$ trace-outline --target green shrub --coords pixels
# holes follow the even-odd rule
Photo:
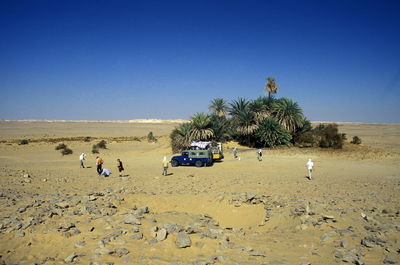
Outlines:
[[[91,137],[89,136],[86,137],[82,140],[85,142],[90,142],[91,141]]]
[[[154,136],[152,132],[150,131],[147,136],[148,143],[149,142],[151,142],[156,143],[157,141],[157,140]]]
[[[174,128],[170,135],[171,144],[171,148],[173,153],[179,153],[183,150],[187,148],[190,144],[191,141],[190,136],[191,125],[188,121],[187,123],[183,123],[178,126]]]
[[[62,143],[58,145],[55,147],[55,150],[62,150],[68,147],[66,146],[68,145],[66,145]]]
[[[275,118],[266,118],[260,125],[258,129],[255,134],[257,138],[257,142],[263,147],[274,147],[280,145],[289,145],[292,138],[291,134],[281,125],[278,122]]]
[[[357,144],[357,145],[361,144],[362,141],[361,138],[357,137],[359,136],[354,136],[351,142],[353,144]]]
[[[67,147],[63,149],[62,148],[61,153],[63,155],[68,155],[73,153],[73,151],[69,148]]]
[[[329,124],[325,125],[321,124],[315,128],[315,132],[317,137],[319,137],[319,147],[324,148],[330,148],[341,149],[343,145],[343,138],[341,134],[339,133],[337,124],[332,123],[334,124]]]
[[[20,145],[25,145],[29,143],[29,141],[25,139],[24,139],[20,141],[19,144]]]
[[[346,134],[339,133],[337,124],[329,124],[325,125],[320,123],[318,126],[311,130],[304,132],[299,132],[295,134],[295,142],[297,146],[304,147],[313,147],[317,146],[323,148],[329,148],[342,149],[343,143],[346,138]]]
[[[103,149],[107,149],[107,145],[106,147],[107,142],[105,140],[101,140],[100,142],[96,144],[98,148]]]

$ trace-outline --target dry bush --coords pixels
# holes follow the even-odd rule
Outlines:
[[[101,140],[100,142],[96,144],[98,148],[103,149],[107,149],[107,145],[106,147],[107,142],[105,140]]]
[[[62,150],[68,147],[64,144],[62,143],[58,145],[55,147],[55,150]]]
[[[73,152],[70,148],[66,147],[66,148],[61,150],[61,154],[64,155],[68,155],[73,153]]]
[[[152,132],[150,131],[147,136],[148,143],[149,142],[156,143],[157,141],[157,140],[154,136]]]
[[[133,141],[136,141],[141,142],[141,139],[139,137],[135,136],[134,138],[133,136]]]
[[[354,136],[351,142],[353,144],[357,144],[357,145],[361,144],[362,141],[360,137],[356,136]]]
[[[26,145],[30,142],[28,140],[24,139],[20,141],[19,144],[20,145]]]
[[[91,137],[89,136],[86,137],[82,140],[85,142],[90,142],[91,141]]]

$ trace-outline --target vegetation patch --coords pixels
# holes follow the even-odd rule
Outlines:
[[[63,144],[65,143],[61,143],[55,147],[55,150],[62,150],[68,147],[66,146],[68,145]]]
[[[72,149],[68,148],[67,145],[66,145],[62,143],[58,145],[55,148],[55,150],[60,150],[61,153],[64,157],[64,155],[68,155],[73,153]]]
[[[25,145],[29,144],[29,141],[26,139],[24,139],[20,141],[19,144],[20,145]]]
[[[357,144],[358,145],[362,143],[362,141],[360,137],[356,136],[354,136],[351,142],[353,144]]]
[[[189,122],[177,126],[170,134],[172,152],[177,153],[188,147],[192,141],[214,141],[223,142],[234,140],[243,145],[253,148],[272,148],[280,146],[319,147],[341,149],[347,135],[339,133],[337,124],[320,125],[313,129],[311,124],[304,115],[302,110],[298,103],[289,98],[276,98],[275,95],[278,91],[278,85],[273,77],[266,78],[265,92],[268,94],[253,100],[248,100],[244,98],[239,98],[229,103],[221,98],[213,99],[209,107],[210,114],[202,112],[194,114]]]
[[[156,143],[157,141],[157,140],[153,134],[154,133],[150,131],[147,136],[147,139],[149,143]]]

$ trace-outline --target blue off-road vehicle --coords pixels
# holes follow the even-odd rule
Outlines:
[[[180,165],[194,165],[197,167],[207,166],[211,166],[213,163],[213,155],[210,149],[205,149],[203,150],[184,150],[181,155],[172,157],[171,162],[172,167],[176,167]]]

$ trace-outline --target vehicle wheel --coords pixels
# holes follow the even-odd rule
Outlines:
[[[171,161],[171,165],[172,167],[176,167],[179,166],[179,162],[178,161],[174,159],[174,160]]]
[[[199,160],[198,159],[195,163],[195,166],[198,167],[202,167],[203,165],[203,163]]]

